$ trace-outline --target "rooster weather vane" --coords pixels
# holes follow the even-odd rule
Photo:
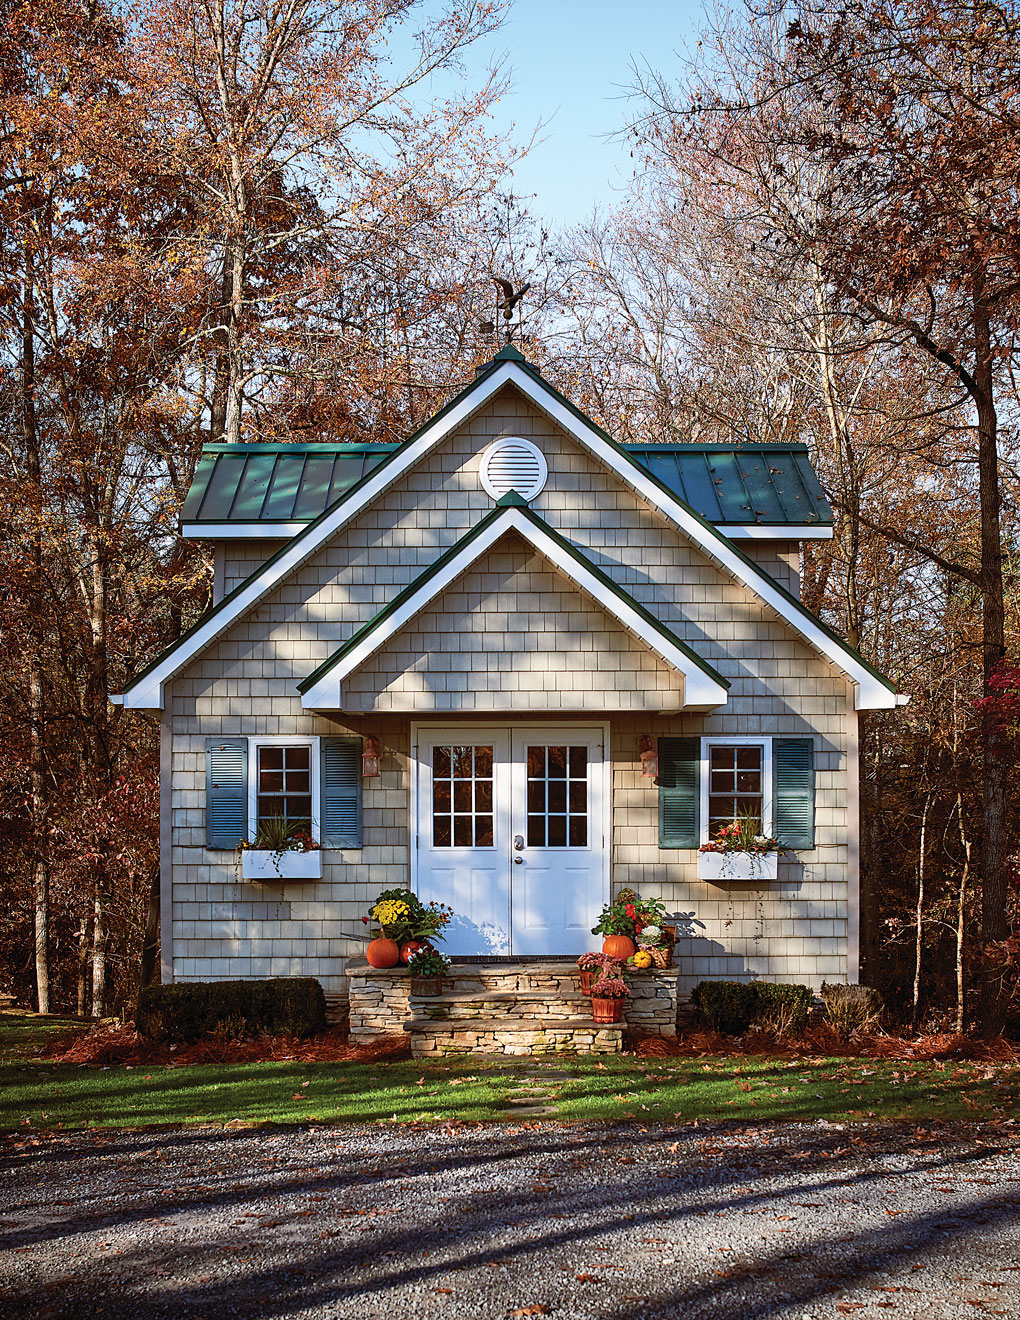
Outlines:
[[[501,292],[495,304],[497,313],[501,311],[505,330],[505,341],[508,345],[512,341],[513,328],[512,321],[514,312],[531,286],[530,282],[525,283],[516,293],[509,281],[502,277],[492,276],[492,280]],[[496,321],[484,321],[479,325],[483,333],[490,334],[496,330]]]

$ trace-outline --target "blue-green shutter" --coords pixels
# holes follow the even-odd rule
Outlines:
[[[323,847],[356,849],[362,847],[361,807],[362,803],[362,739],[358,737],[322,738],[320,748],[321,763],[320,784],[320,840]]]
[[[207,739],[206,746],[206,846],[213,849],[236,849],[241,841],[247,837],[248,755],[247,739]]]
[[[773,817],[772,832],[782,846],[792,849],[814,849],[815,782],[812,738],[774,738],[772,745],[773,771]]]
[[[659,775],[657,781],[659,788],[659,847],[664,848],[698,848],[699,842],[700,770],[700,739],[693,738],[661,737],[658,746]]]

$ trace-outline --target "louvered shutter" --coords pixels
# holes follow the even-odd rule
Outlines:
[[[659,739],[658,751],[659,773],[657,782],[659,787],[659,847],[664,848],[697,848],[699,844],[700,742],[697,738],[664,737]]]
[[[247,837],[248,753],[247,739],[208,739],[206,745],[206,846],[213,849],[236,849],[241,841]]]
[[[794,849],[814,849],[815,782],[812,738],[775,738],[772,744],[773,772],[773,818],[772,833],[784,847]]]
[[[361,772],[362,740],[358,737],[339,737],[321,739],[320,808],[320,840],[323,847],[356,849],[362,847],[361,804]]]

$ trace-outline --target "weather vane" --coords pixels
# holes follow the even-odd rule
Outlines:
[[[497,299],[496,306],[497,313],[501,311],[505,326],[505,341],[508,345],[512,339],[513,328],[512,324],[513,312],[531,286],[530,282],[524,284],[519,290],[515,292],[510,282],[504,278],[492,276],[492,281],[500,289],[500,295]],[[480,326],[483,333],[489,334],[494,332],[496,328],[495,321],[483,321]]]

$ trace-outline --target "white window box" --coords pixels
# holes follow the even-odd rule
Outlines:
[[[736,852],[698,852],[698,875],[700,879],[716,881],[736,880],[741,881],[768,881],[777,879],[778,867],[778,852],[758,853]]]
[[[262,849],[244,849],[242,853],[242,874],[245,879],[269,883],[279,882],[283,880],[300,880],[319,879],[322,875],[322,850],[302,852],[291,850],[280,853]]]

